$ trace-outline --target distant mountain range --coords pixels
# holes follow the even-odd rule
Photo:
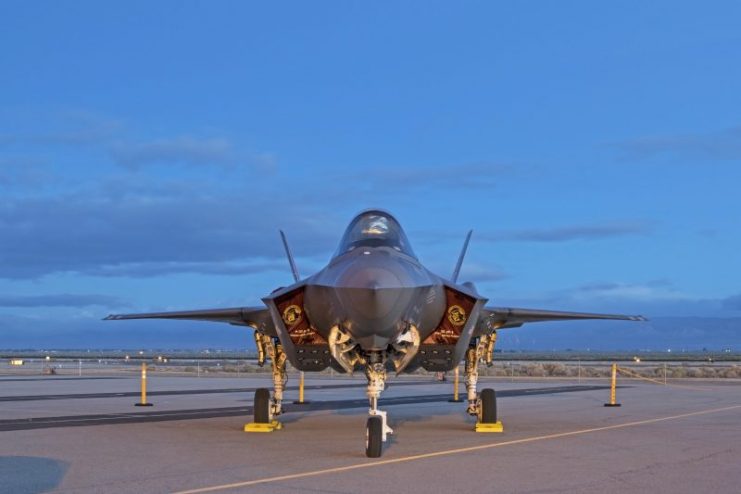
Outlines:
[[[729,348],[733,350],[741,350],[741,317],[727,318],[699,317],[656,317],[645,323],[624,323],[596,321],[531,324],[514,330],[500,331],[500,347],[519,350],[544,349],[641,350],[700,350],[705,349],[720,350]]]
[[[501,330],[497,348],[504,350],[663,350],[741,350],[741,317],[725,318],[699,317],[656,317],[645,323],[598,321],[543,323],[526,325],[520,328]],[[98,320],[52,321],[0,317],[0,349],[159,348],[195,349],[208,348],[237,349],[255,348],[250,329],[231,326],[195,322],[149,321],[104,322]]]

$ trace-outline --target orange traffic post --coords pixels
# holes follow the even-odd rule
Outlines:
[[[457,366],[454,370],[454,383],[453,398],[447,401],[457,403],[462,401],[459,396],[459,366]]]
[[[620,404],[616,402],[616,391],[617,369],[617,364],[613,363],[612,365],[611,378],[610,401],[603,406],[608,407],[620,407]]]
[[[153,404],[147,402],[146,391],[147,393],[147,364],[142,362],[141,375],[141,401],[134,406],[153,406]]]
[[[304,400],[304,391],[305,387],[304,380],[305,382],[304,376],[304,372],[302,371],[300,372],[299,385],[299,398],[298,400],[293,402],[295,404],[300,405],[309,404],[310,402]]]

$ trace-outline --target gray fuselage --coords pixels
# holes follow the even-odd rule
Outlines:
[[[333,326],[338,325],[348,332],[365,351],[385,350],[409,325],[415,325],[423,339],[435,329],[442,317],[446,306],[442,280],[421,266],[415,258],[385,246],[366,247],[362,246],[333,259],[328,266],[307,280],[304,302],[306,312],[318,332],[326,337]]]

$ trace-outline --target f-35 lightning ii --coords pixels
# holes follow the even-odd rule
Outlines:
[[[430,371],[443,372],[455,369],[464,361],[468,413],[477,417],[480,424],[497,423],[496,396],[491,388],[477,393],[478,365],[481,360],[491,366],[498,329],[518,327],[529,322],[592,319],[643,321],[643,317],[487,306],[487,298],[478,293],[473,283],[457,281],[470,238],[469,232],[451,277],[447,279],[432,273],[419,262],[399,222],[388,212],[374,209],[361,212],[350,223],[328,265],[312,276],[301,280],[284,234],[280,232],[295,282],[264,297],[262,306],[171,312],[109,315],[106,320],[141,319],[179,319],[221,322],[252,328],[261,366],[268,355],[272,364],[273,392],[263,389],[256,390],[254,405],[255,423],[270,424],[282,411],[283,392],[286,384],[286,361],[300,371],[320,371],[330,367],[342,373],[364,372],[367,379],[367,394],[370,404],[367,428],[366,455],[379,458],[387,435],[393,432],[387,423],[386,412],[378,410],[378,400],[385,386],[388,370],[399,374],[421,368]]]

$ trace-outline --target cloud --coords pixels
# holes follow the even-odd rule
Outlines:
[[[124,126],[122,121],[101,116],[92,112],[81,110],[64,112],[59,118],[61,122],[57,124],[60,128],[33,136],[29,139],[34,143],[49,144],[62,144],[74,146],[82,146],[104,144],[122,131]]]
[[[177,137],[156,139],[136,142],[124,140],[118,140],[108,144],[108,151],[113,161],[118,165],[130,170],[138,170],[145,167],[157,165],[199,167],[216,166],[229,169],[237,169],[241,165],[245,165],[259,172],[270,173],[277,171],[278,159],[275,154],[267,152],[249,152],[242,150],[230,139],[223,137],[214,137],[206,138],[187,135]]]
[[[82,270],[83,274],[104,277],[126,277],[143,278],[174,274],[192,273],[213,275],[232,276],[253,274],[276,271],[290,272],[287,261],[277,261],[253,262],[153,262],[125,263],[90,267]]]
[[[246,164],[262,172],[274,171],[277,166],[277,157],[274,153],[264,152],[251,152],[243,149],[231,139],[221,136],[205,137],[191,134],[153,139],[133,140],[127,136],[127,129],[123,121],[103,116],[84,110],[74,110],[45,116],[42,120],[42,124],[35,123],[33,130],[21,130],[14,133],[0,134],[0,145],[10,146],[31,144],[35,150],[45,147],[62,145],[73,147],[94,147],[106,151],[114,163],[130,170],[134,170],[153,165],[204,166],[236,167],[241,164]],[[43,125],[43,129],[39,129],[38,125]]]
[[[375,167],[365,171],[361,174],[354,174],[346,177],[345,181],[366,188],[379,191],[419,188],[440,188],[444,190],[467,188],[491,188],[496,186],[501,178],[515,174],[515,167],[511,165],[492,163],[474,163],[461,165],[415,167],[406,166],[402,167]]]
[[[661,279],[662,280],[653,280],[643,283],[629,283],[601,282],[585,284],[570,290],[570,296],[575,299],[584,297],[593,298],[634,299],[639,299],[643,301],[658,300],[668,301],[669,300],[681,300],[690,298],[675,289],[673,285],[670,281]]]
[[[534,228],[486,233],[477,233],[476,238],[480,240],[498,242],[564,242],[578,240],[587,240],[620,237],[630,235],[644,235],[649,233],[653,230],[647,223],[639,222],[626,222],[622,223],[611,223],[592,225],[581,225],[565,226],[554,228]]]
[[[716,132],[645,137],[614,143],[613,146],[622,152],[627,159],[632,159],[646,158],[665,154],[696,159],[723,160],[741,160],[741,127],[735,127]]]
[[[43,160],[30,158],[26,156],[6,156],[0,157],[0,187],[11,189],[18,187],[39,187],[51,184],[55,182],[56,176],[46,168],[46,164]]]
[[[508,274],[498,269],[474,263],[467,263],[464,261],[459,278],[462,281],[470,281],[476,283],[482,283],[499,281],[508,278]]]
[[[2,133],[4,134],[0,134],[0,146],[10,145],[11,144],[15,144],[18,140],[18,136],[14,134],[6,133]]]
[[[145,187],[130,183],[134,177],[92,190],[84,189],[73,194],[54,196],[6,198],[0,204],[0,278],[31,279],[53,273],[74,272],[105,276],[120,274],[128,276],[149,276],[153,273],[195,272],[213,274],[248,273],[278,268],[274,261],[284,262],[284,252],[277,233],[278,228],[285,228],[297,257],[325,256],[330,253],[342,230],[333,226],[333,213],[317,205],[289,201],[278,193],[265,197],[223,191],[219,194],[193,187],[183,188],[172,187],[167,183]]]
[[[0,134],[0,145],[10,146],[31,144],[35,149],[40,146],[59,145],[78,147],[105,145],[114,137],[122,132],[124,128],[123,122],[117,119],[109,118],[84,110],[73,110],[60,112],[45,112],[40,115],[30,116],[26,115],[16,118],[16,130],[11,133]],[[24,121],[34,122],[31,126],[26,125],[24,130]]]
[[[142,142],[133,142],[119,141],[110,146],[110,152],[114,162],[126,168],[137,169],[143,166],[154,164],[178,164],[195,166],[202,165],[215,165],[230,166],[235,164],[237,159],[235,153],[233,144],[225,138],[196,138],[189,135],[175,138],[159,139]]]
[[[741,295],[724,298],[713,298],[699,297],[676,287],[670,280],[658,279],[641,282],[594,282],[574,287],[531,294],[524,297],[509,298],[503,297],[497,304],[550,309],[629,314],[642,314],[651,318],[657,316],[688,317],[692,316],[715,317],[728,315],[723,309],[741,310]]]
[[[731,296],[722,300],[722,305],[724,309],[735,310],[741,310],[741,294],[737,295]]]
[[[99,306],[111,308],[112,307],[122,307],[128,305],[119,298],[104,295],[86,294],[51,294],[47,295],[0,295],[0,307],[78,307]]]

